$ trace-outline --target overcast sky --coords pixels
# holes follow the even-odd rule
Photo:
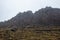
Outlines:
[[[34,12],[42,8],[45,8],[46,6],[50,6],[54,8],[60,8],[60,0],[0,0],[0,21],[1,21],[7,20],[13,17],[19,12],[23,12],[28,10],[32,10]]]

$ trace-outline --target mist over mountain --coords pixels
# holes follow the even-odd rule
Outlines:
[[[55,25],[59,26],[60,24],[60,9],[58,8],[46,7],[47,8],[42,8],[37,11],[34,13],[33,14],[31,10],[30,12],[30,10],[22,13],[20,12],[14,17],[9,20],[4,22],[0,22],[0,27],[5,27],[3,28],[7,27],[11,27],[9,28],[14,27],[12,28],[17,27],[25,27],[29,25],[48,25],[46,26],[51,25]]]

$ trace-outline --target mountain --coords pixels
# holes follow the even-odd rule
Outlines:
[[[37,19],[38,20],[37,23],[47,25],[60,25],[60,9],[58,8],[46,7],[47,8],[43,8],[35,12],[35,16]]]
[[[20,27],[25,27],[30,25],[31,26],[35,25],[36,26],[41,25],[45,25],[50,26],[51,25],[55,25],[59,26],[60,24],[60,9],[58,8],[47,7],[45,8],[40,9],[34,13],[33,14],[31,10],[30,12],[30,10],[22,13],[20,12],[14,17],[9,20],[4,22],[0,22],[0,27],[6,28],[5,27],[11,28]]]

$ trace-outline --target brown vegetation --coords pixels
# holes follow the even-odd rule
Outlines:
[[[60,31],[58,27],[56,28],[54,27],[49,29],[49,31],[46,27],[45,29],[42,27],[27,27],[23,29],[19,29],[19,28],[16,30],[11,29],[9,28],[5,29],[1,28],[0,31],[0,40],[60,40]],[[51,31],[51,29],[52,29],[52,30]]]

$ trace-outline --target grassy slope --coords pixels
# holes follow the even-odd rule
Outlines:
[[[56,27],[49,28],[47,27],[43,28],[45,27],[26,27],[28,28],[18,29],[15,31],[11,31],[11,29],[2,29],[4,28],[0,29],[0,40],[60,40],[60,30],[57,29],[60,29],[60,28]]]

